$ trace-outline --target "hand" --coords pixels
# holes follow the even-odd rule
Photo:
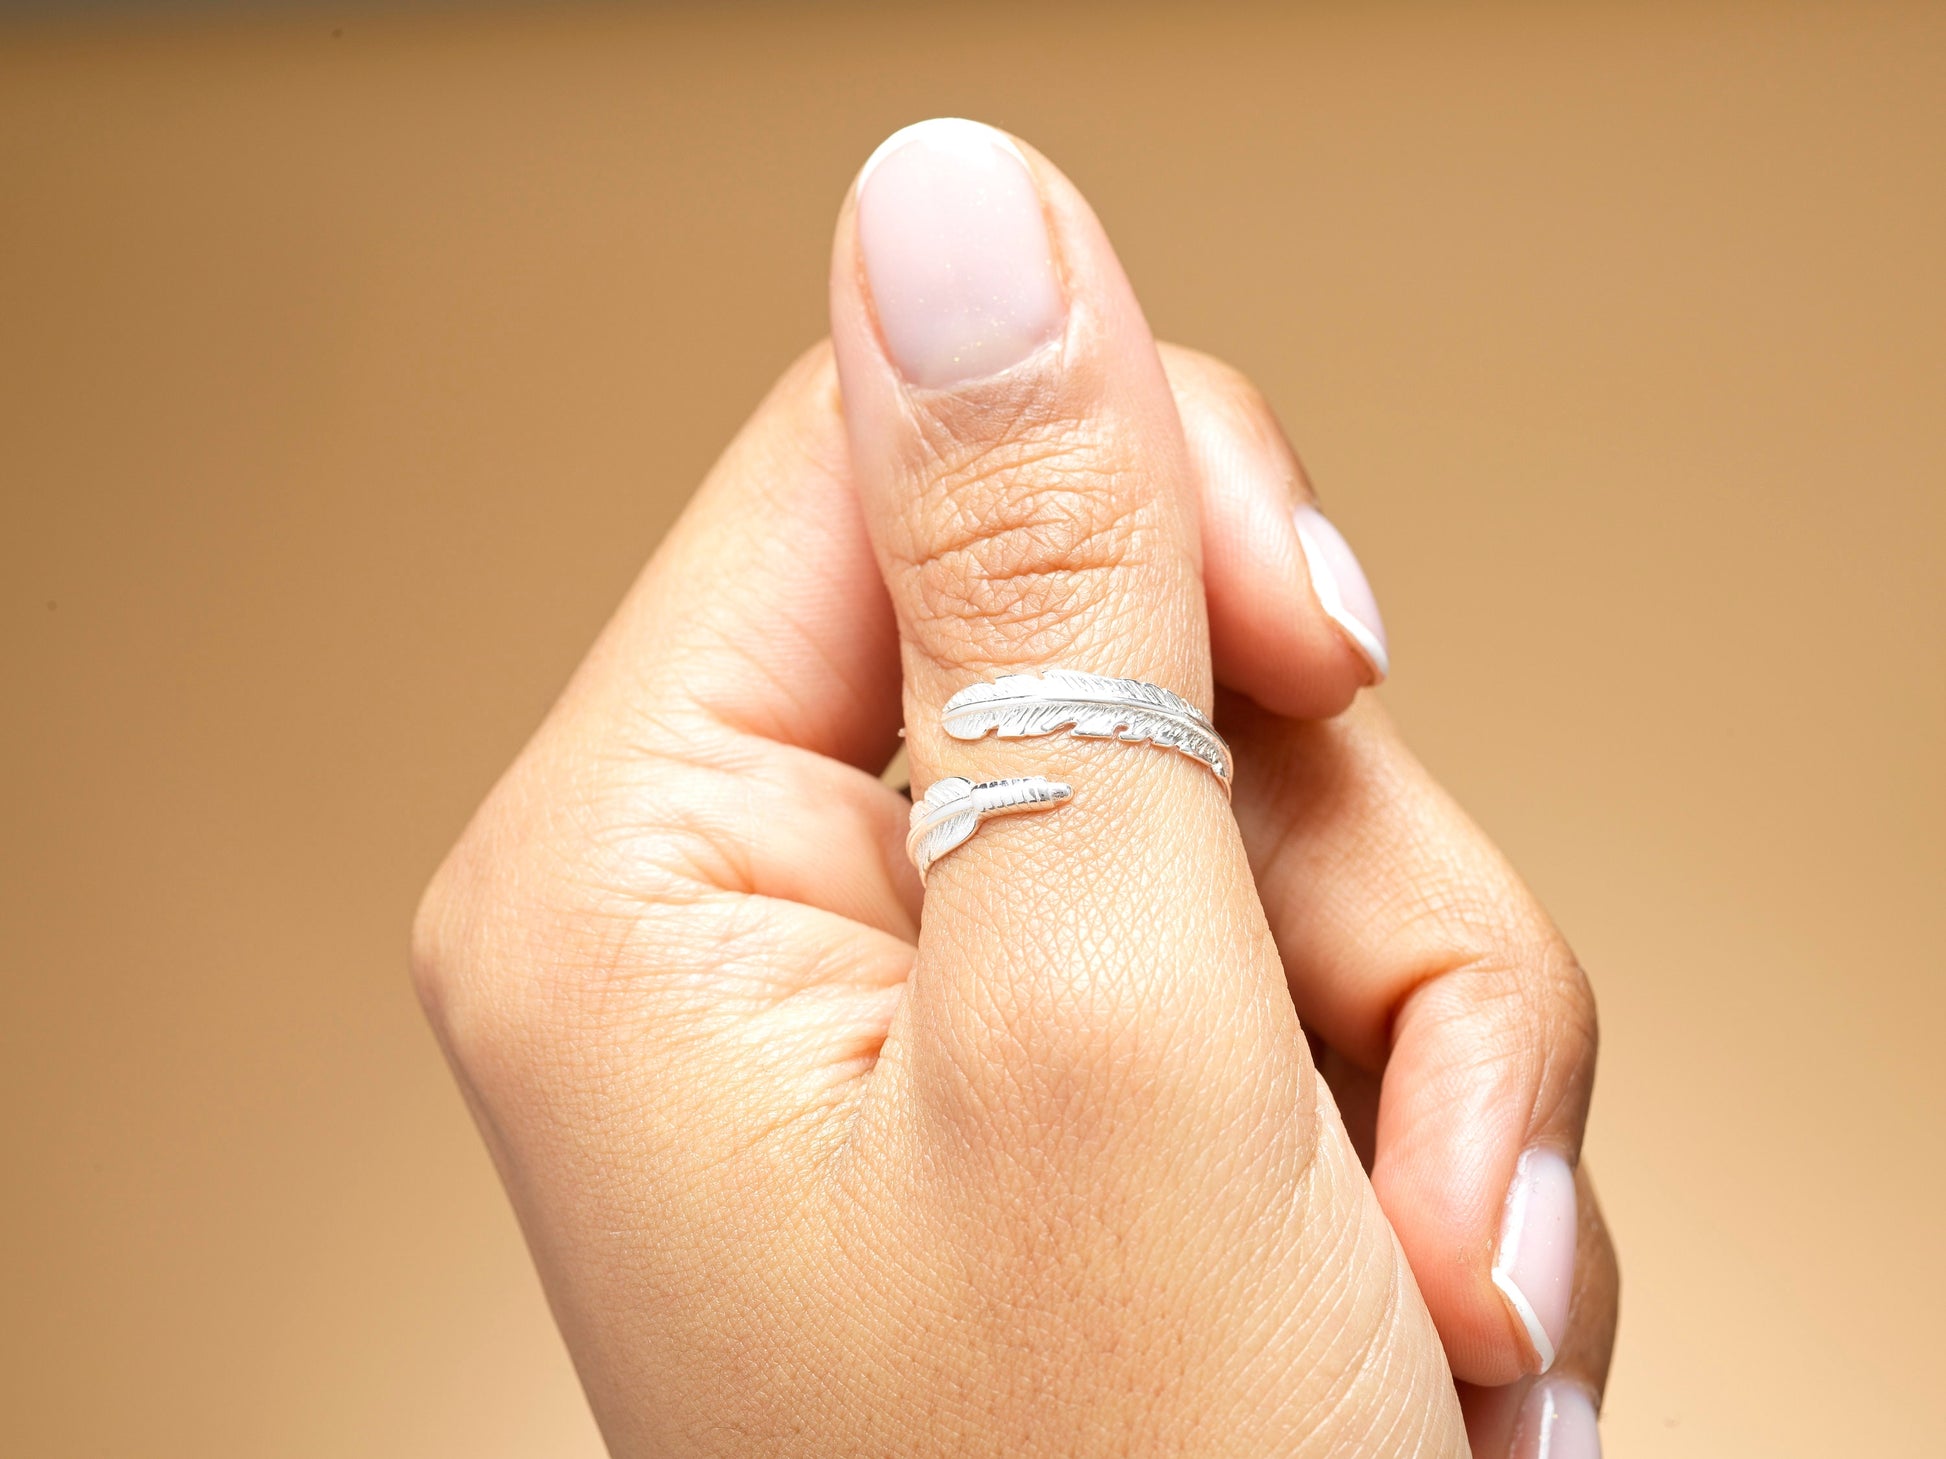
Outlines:
[[[420,983],[521,1215],[598,1414],[617,1452],[1134,1452],[1464,1452],[1440,1347],[1298,1031],[1235,822],[1207,773],[1166,751],[1069,740],[958,745],[935,729],[944,696],[997,667],[1063,661],[1209,693],[1192,460],[1146,331],[1095,223],[1063,181],[1034,161],[1064,278],[1018,318],[1026,355],[953,379],[897,328],[896,227],[870,272],[883,334],[869,323],[855,207],[840,226],[833,309],[851,439],[839,428],[828,364],[815,357],[788,376],[720,465],[534,743],[483,809],[428,896],[416,941]],[[936,868],[915,955],[917,888],[901,855],[905,802],[876,781],[900,720],[894,650],[902,650],[916,775],[1029,773],[1057,760],[1086,792],[1056,814],[994,823]],[[1302,730],[1257,713],[1239,780],[1297,800],[1284,846],[1329,851],[1360,768],[1397,766],[1374,731],[1330,758],[1349,777],[1303,783]],[[1288,850],[1258,857],[1267,888],[1299,874]],[[1285,958],[1301,982],[1310,944],[1285,930]]]

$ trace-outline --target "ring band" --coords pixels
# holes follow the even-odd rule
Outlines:
[[[1051,667],[1038,677],[1026,674],[1002,676],[990,682],[974,684],[952,695],[941,712],[944,729],[958,740],[977,740],[992,731],[1002,738],[1034,737],[1062,732],[1085,738],[1113,738],[1132,743],[1148,742],[1183,753],[1207,767],[1230,793],[1232,771],[1230,749],[1205,713],[1172,691],[1144,682]]]
[[[1073,796],[1071,786],[1036,776],[975,783],[961,777],[948,777],[933,783],[923,799],[913,804],[906,850],[924,884],[932,864],[970,838],[984,820],[994,816],[1039,811],[1065,802]]]

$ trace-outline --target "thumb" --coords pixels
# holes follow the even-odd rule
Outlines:
[[[1174,402],[1145,320],[1097,220],[1064,177],[1002,134],[970,122],[933,120],[896,135],[868,163],[838,225],[831,284],[832,329],[857,486],[899,627],[913,783],[1042,776],[1073,788],[1064,805],[989,822],[931,868],[916,963],[874,1078],[889,1096],[865,1115],[860,1139],[881,1137],[901,1154],[882,1173],[925,1227],[924,1260],[946,1262],[948,1291],[973,1273],[996,1325],[985,1350],[1018,1353],[1022,1387],[1068,1372],[1121,1388],[1145,1372],[1183,1375],[1170,1401],[1181,1422],[1229,1430],[1238,1452],[1376,1452],[1371,1435],[1388,1435],[1385,1452],[1463,1452],[1457,1405],[1429,1319],[1308,1056],[1220,775],[1197,756],[1103,723],[1096,739],[1068,735],[1058,710],[1024,738],[955,739],[940,722],[946,703],[969,686],[1060,669],[1154,684],[1207,713],[1212,680],[1192,474]],[[1077,1414],[1099,1434],[1112,1415]]]
[[[1177,1082],[1203,1089],[1215,1067],[1251,1069],[1259,1097],[1294,1110],[1306,1096],[1304,1052],[1227,799],[1227,751],[1211,753],[1219,770],[1161,745],[1067,735],[1055,716],[1034,737],[957,739],[940,722],[953,695],[1002,676],[1071,671],[1155,684],[1206,715],[1213,692],[1192,477],[1171,392],[1140,309],[1098,224],[1066,181],[997,132],[969,121],[928,121],[894,136],[868,163],[840,228],[832,286],[833,329],[858,488],[901,629],[908,751],[918,792],[945,776],[979,782],[1035,775],[1072,787],[1066,805],[988,823],[931,871],[913,1010],[980,1041],[978,1066],[1016,1074],[1026,1091],[1071,1096],[1070,1081],[1137,1078],[1150,1095]],[[1168,1067],[1142,1071],[1100,1056],[1137,1033]],[[1215,961],[1222,973],[1188,979],[1184,970]]]

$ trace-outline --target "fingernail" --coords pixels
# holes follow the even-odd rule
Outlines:
[[[1314,592],[1324,610],[1367,661],[1374,674],[1374,682],[1382,681],[1390,670],[1385,627],[1374,595],[1353,550],[1338,529],[1315,506],[1301,505],[1295,511],[1296,526]]]
[[[1510,1452],[1510,1459],[1599,1459],[1601,1448],[1596,1410],[1590,1395],[1579,1386],[1564,1382],[1538,1384],[1523,1403]]]
[[[923,388],[944,388],[989,376],[1016,364],[1060,332],[1066,313],[1038,190],[1021,154],[1008,137],[980,123],[950,118],[922,122],[893,134],[868,160],[858,181],[857,228],[867,281],[883,338],[894,364],[908,381]]]
[[[1538,1373],[1550,1369],[1567,1328],[1576,1246],[1576,1199],[1573,1173],[1564,1158],[1555,1151],[1536,1147],[1522,1154],[1507,1201],[1492,1279],[1519,1320],[1534,1351]]]

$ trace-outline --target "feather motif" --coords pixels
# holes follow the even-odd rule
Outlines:
[[[1201,709],[1166,689],[1134,679],[1121,679],[1056,668],[1041,675],[1008,675],[963,689],[950,698],[941,713],[945,729],[956,738],[972,741],[992,732],[1003,738],[1040,736],[1065,731],[1081,738],[1116,738],[1130,743],[1150,742],[1197,758],[1217,775],[1228,792],[1232,771],[1229,748]]]
[[[1068,785],[1037,776],[1012,778],[976,784],[962,777],[948,777],[935,782],[911,810],[907,850],[923,881],[933,863],[968,839],[982,821],[992,816],[1034,811],[1067,801],[1073,793]]]

